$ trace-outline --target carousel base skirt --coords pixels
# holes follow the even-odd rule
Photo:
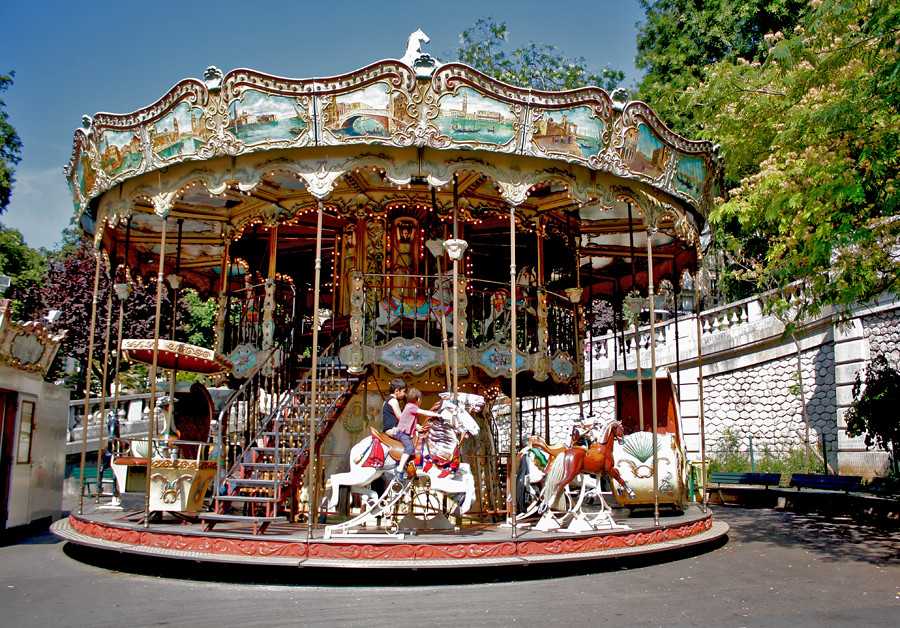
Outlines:
[[[98,511],[83,515],[72,515],[53,524],[52,531],[67,542],[97,549],[164,559],[313,568],[416,569],[492,567],[593,560],[612,560],[708,545],[726,535],[729,526],[693,505],[682,515],[661,518],[659,527],[654,526],[652,517],[617,518],[617,523],[626,525],[629,529],[573,533],[564,531],[542,532],[529,528],[521,530],[513,540],[510,528],[497,525],[467,527],[460,531],[421,532],[400,540],[369,535],[359,538],[324,539],[320,528],[308,539],[305,524],[273,524],[265,535],[253,535],[249,526],[238,524],[217,526],[213,531],[203,531],[201,525],[182,522],[151,523],[149,529],[119,512]]]

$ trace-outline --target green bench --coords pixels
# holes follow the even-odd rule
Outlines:
[[[726,502],[723,491],[734,493],[739,491],[746,496],[752,494],[758,496],[767,491],[770,486],[778,487],[782,476],[778,473],[734,472],[711,472],[709,478],[709,490],[715,490],[721,503],[725,506]]]
[[[822,491],[849,493],[858,489],[861,483],[861,476],[850,476],[794,473],[790,479],[789,486],[799,491],[802,489],[812,489]]]

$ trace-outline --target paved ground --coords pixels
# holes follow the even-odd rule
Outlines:
[[[727,507],[715,513],[733,527],[728,542],[702,554],[670,556],[668,562],[651,565],[633,562],[600,571],[576,573],[528,567],[526,581],[503,582],[507,574],[497,573],[475,584],[470,573],[456,572],[438,582],[432,573],[381,574],[381,586],[363,586],[357,580],[371,576],[344,570],[310,583],[304,570],[252,572],[186,565],[168,569],[158,563],[111,555],[98,557],[56,542],[52,536],[41,533],[0,549],[0,625],[5,626],[209,626],[340,625],[379,626],[555,625],[760,626],[897,626],[900,621],[900,530],[887,531],[841,519]]]

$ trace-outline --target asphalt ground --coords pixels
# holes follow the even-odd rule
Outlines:
[[[172,563],[86,549],[64,544],[47,532],[12,540],[0,549],[0,626],[116,626],[244,626],[495,626],[645,625],[650,626],[900,626],[900,529],[882,528],[844,518],[732,507],[715,509],[715,516],[731,524],[728,540],[705,548],[616,563],[584,563],[571,567],[531,566],[504,571],[382,572],[249,569],[184,562]]]

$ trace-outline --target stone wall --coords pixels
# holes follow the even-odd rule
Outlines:
[[[891,365],[896,368],[900,367],[900,309],[882,311],[861,318],[864,334],[869,344],[870,356],[874,357],[878,354],[883,354]]]
[[[804,447],[805,424],[796,387],[796,354],[788,354],[776,359],[705,378],[705,414],[708,454],[712,456],[722,449],[722,435],[727,428],[739,437],[741,449],[747,450],[752,435],[755,452],[761,452],[765,447],[774,452],[783,452]],[[820,451],[823,435],[830,463],[834,466],[837,461],[837,431],[833,344],[825,344],[802,353],[802,366],[807,412],[810,422],[810,444]]]

